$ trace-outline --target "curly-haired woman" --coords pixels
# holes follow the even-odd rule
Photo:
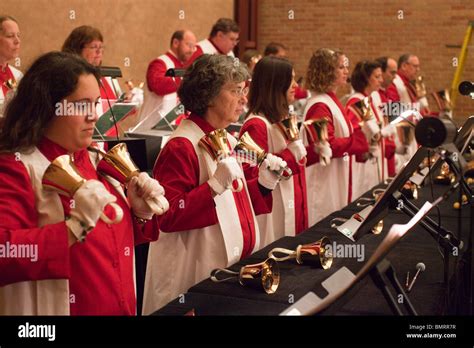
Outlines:
[[[154,177],[159,179],[166,191],[166,197],[170,203],[170,208],[160,221],[160,228],[163,233],[158,241],[150,244],[149,257],[147,267],[144,298],[144,313],[148,314],[163,306],[196,283],[208,277],[213,268],[226,267],[249,255],[260,248],[260,236],[255,214],[270,212],[272,191],[280,179],[270,170],[286,165],[282,159],[273,156],[259,167],[259,176],[245,182],[241,165],[231,156],[216,163],[212,157],[199,146],[200,138],[217,129],[224,129],[237,120],[247,102],[245,82],[249,77],[246,66],[225,55],[203,55],[195,61],[185,74],[178,93],[180,100],[190,114],[189,118],[183,121],[172,135],[159,155],[153,171]],[[243,180],[243,189],[239,193],[228,190],[234,180]],[[234,146],[237,141],[228,134],[227,141]]]
[[[306,78],[307,87],[311,92],[312,97],[308,100],[304,113],[305,120],[324,118],[328,118],[328,139],[332,152],[332,159],[329,165],[324,166],[319,163],[307,167],[306,172],[310,223],[317,222],[331,213],[340,209],[352,201],[352,188],[354,181],[359,179],[352,176],[352,167],[355,160],[355,155],[361,155],[368,151],[368,144],[364,134],[360,128],[352,124],[336,94],[337,90],[347,83],[348,73],[348,65],[346,56],[340,51],[323,48],[314,52],[310,60]]]

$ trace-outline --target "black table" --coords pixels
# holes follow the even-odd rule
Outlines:
[[[241,286],[236,279],[221,283],[215,283],[207,279],[191,287],[183,298],[176,299],[153,314],[156,315],[183,315],[193,308],[196,315],[277,315],[310,291],[314,292],[321,298],[325,296],[326,290],[319,284],[345,265],[355,274],[369,258],[394,223],[407,223],[410,219],[404,213],[392,209],[384,219],[384,229],[380,235],[366,234],[355,243],[364,249],[364,259],[350,258],[335,258],[331,268],[327,270],[308,265],[297,265],[295,261],[279,262],[281,279],[277,292],[270,295],[253,288]],[[426,270],[419,277],[409,297],[419,315],[438,315],[446,312],[445,303],[446,286],[443,282],[443,261],[441,248],[435,239],[420,226],[415,226],[386,257],[397,271],[399,281],[404,285],[407,272],[413,277],[418,261],[426,264]],[[355,244],[329,224],[334,217],[348,218],[356,212],[364,209],[353,202],[342,210],[335,212],[304,232],[295,237],[284,237],[228,268],[237,272],[244,265],[261,262],[266,259],[269,251],[276,247],[295,249],[297,245],[312,243],[325,236],[337,244]],[[326,313],[336,315],[392,315],[391,310],[382,294],[368,276],[346,295],[342,306]],[[457,235],[459,221],[465,241],[469,233],[470,223],[469,207],[465,206],[460,211],[453,208],[453,201],[459,198],[456,192],[445,202],[440,203],[440,218],[443,227]],[[447,190],[447,186],[434,185],[422,188],[419,192],[419,199],[412,202],[420,207],[426,200],[433,201],[431,190],[436,198]],[[439,213],[435,210],[429,214],[437,222]],[[454,263],[452,257],[450,273],[452,275]],[[370,191],[363,196],[370,197]]]

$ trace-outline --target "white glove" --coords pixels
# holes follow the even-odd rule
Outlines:
[[[362,129],[363,133],[366,135],[367,139],[372,139],[375,135],[379,133],[380,129],[375,119],[373,118],[371,119],[363,122]]]
[[[328,142],[326,140],[324,143],[320,142],[314,144],[314,151],[319,155],[321,159],[320,163],[324,166],[328,165],[330,164],[330,160],[332,157],[332,150]]]
[[[393,124],[388,124],[388,125],[382,128],[380,132],[381,132],[381,136],[385,138],[389,137],[395,134],[396,132],[396,126],[392,125]]]
[[[80,240],[83,236],[84,232],[88,232],[93,229],[107,205],[116,201],[116,197],[109,192],[102,183],[97,180],[88,180],[77,190],[73,197],[74,205],[70,212],[71,219],[66,220],[66,224],[73,234]]]
[[[287,147],[293,155],[298,163],[299,162],[307,155],[307,153],[306,148],[305,148],[301,139],[299,139],[290,143]]]
[[[215,193],[220,195],[227,189],[231,187],[234,180],[240,179],[244,179],[244,175],[240,166],[234,157],[228,157],[223,159],[217,164],[217,168],[213,176],[208,180],[208,184]]]
[[[369,151],[370,157],[377,157],[377,156],[379,152],[379,146],[377,145],[370,145],[369,147]]]
[[[159,200],[168,202],[164,196],[164,189],[158,182],[158,181],[152,178],[145,172],[141,172],[138,176],[133,177],[128,184],[127,189],[127,197],[133,212],[136,217],[148,220],[150,220],[155,213],[162,214],[169,208],[169,203],[157,211],[153,209],[147,201],[152,201],[160,196]]]
[[[144,100],[144,93],[143,89],[135,87],[131,90],[132,96],[131,101],[133,102],[137,102],[140,107],[143,104]]]
[[[274,190],[281,178],[276,173],[287,166],[287,164],[284,160],[279,157],[269,153],[265,159],[260,166],[259,169],[258,183],[264,187],[270,190]]]

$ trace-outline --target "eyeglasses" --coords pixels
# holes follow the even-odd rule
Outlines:
[[[230,92],[234,94],[235,96],[240,97],[246,97],[248,95],[249,91],[249,87],[243,87],[245,88],[240,88],[230,89]]]
[[[92,46],[83,46],[86,48],[97,51],[101,51],[103,52],[105,50],[106,46],[100,46],[94,45]]]

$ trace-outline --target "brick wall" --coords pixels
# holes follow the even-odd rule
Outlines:
[[[258,48],[262,51],[267,43],[274,41],[280,42],[289,48],[290,59],[294,62],[297,76],[303,76],[312,52],[321,47],[334,47],[342,49],[350,59],[351,69],[359,59],[371,59],[385,55],[398,59],[399,55],[407,52],[415,54],[419,57],[421,65],[421,74],[425,76],[428,93],[450,87],[454,75],[453,58],[460,54],[460,48],[449,48],[445,45],[461,45],[467,28],[468,20],[474,20],[474,0],[400,0],[396,1],[380,0],[259,0]],[[474,100],[464,97],[458,97],[455,112],[456,119],[461,122],[469,115],[474,114]],[[474,34],[470,44],[470,49],[461,80],[474,80]],[[433,110],[437,109],[435,102],[430,98],[430,105]]]

